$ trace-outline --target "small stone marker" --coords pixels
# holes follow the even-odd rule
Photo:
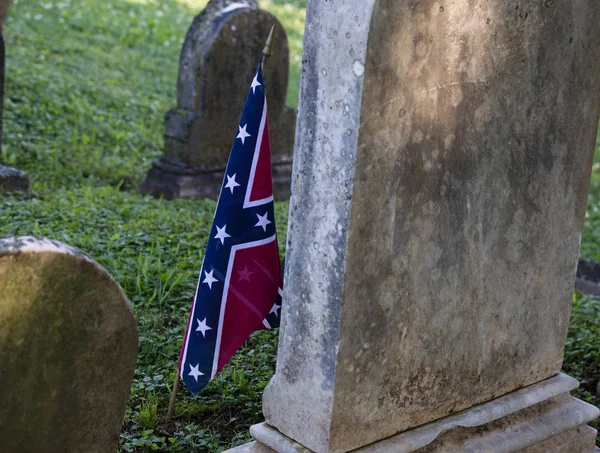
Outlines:
[[[600,297],[600,263],[580,259],[578,263],[577,273],[575,283],[575,289],[588,294],[598,297]]]
[[[289,51],[285,31],[277,19],[269,13],[258,8],[258,1],[211,0],[203,12],[195,18],[183,44],[179,66],[177,106],[165,115],[164,154],[149,171],[141,188],[143,192],[167,198],[193,198],[218,197],[223,179],[223,175],[247,93],[247,86],[251,81],[271,26],[275,24],[275,39],[272,55],[265,69],[265,80],[269,109],[269,124],[272,154],[274,191],[277,198],[289,198],[293,142],[296,119],[295,111],[285,106],[289,67]]]
[[[137,356],[137,327],[129,302],[120,287],[105,270],[82,252],[54,241],[22,237],[0,240],[0,443],[2,452],[69,453],[112,453],[116,450]]]
[[[560,375],[598,123],[600,83],[600,3],[596,0],[554,1],[522,0],[456,1],[346,0],[333,2],[311,1],[308,6],[286,263],[285,293],[276,374],[264,392],[263,409],[267,423],[250,429],[257,443],[237,451],[255,451],[336,453],[471,452],[592,452],[596,432],[585,424],[599,415],[599,410],[568,395],[578,382]]]
[[[24,172],[11,167],[8,167],[0,165],[0,194],[5,193],[13,193],[17,192],[22,193],[26,196],[30,196],[30,187],[29,176]]]

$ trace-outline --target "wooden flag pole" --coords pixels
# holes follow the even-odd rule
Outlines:
[[[175,380],[173,386],[171,397],[168,409],[167,417],[167,421],[170,422],[172,421],[174,414],[174,408],[180,382],[180,371],[178,366]],[[265,71],[264,70],[265,64],[267,60],[272,54],[272,47],[274,39],[275,25],[273,25],[270,30],[265,46],[263,50],[263,58],[261,64],[261,70]]]
[[[171,422],[173,418],[174,408],[177,394],[180,381],[180,376],[179,367],[178,367],[173,387],[170,401],[167,416],[167,422]]]

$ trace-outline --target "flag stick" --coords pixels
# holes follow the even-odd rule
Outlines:
[[[168,422],[171,422],[173,417],[175,403],[179,385],[180,381],[180,377],[179,366],[178,368],[172,391],[171,397],[168,410],[167,419]]]
[[[171,397],[168,409],[167,417],[167,421],[171,422],[173,418],[176,399],[180,381],[180,371],[178,366],[175,380],[173,386]],[[264,70],[265,64],[267,60],[272,54],[272,47],[274,39],[275,25],[273,25],[270,30],[265,46],[263,50],[263,58],[261,64],[261,70]]]

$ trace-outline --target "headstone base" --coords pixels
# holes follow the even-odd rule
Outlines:
[[[595,296],[600,296],[600,263],[580,259],[578,263],[577,273],[575,283],[575,289],[587,294]]]
[[[447,453],[470,452],[507,453],[512,452],[535,453],[594,453],[596,430],[584,424],[600,416],[600,410],[571,396],[569,392],[578,386],[577,381],[562,373],[549,379],[461,412],[396,435],[376,443],[357,449],[355,453]],[[252,426],[250,432],[257,441],[232,450],[226,453],[313,453],[282,434],[274,428],[264,424]]]
[[[13,168],[0,165],[0,195],[4,193],[22,193],[29,198],[30,194],[30,183],[29,176],[24,172]]]
[[[159,159],[148,172],[144,181],[140,188],[140,192],[170,200],[177,198],[185,199],[218,198],[223,182],[225,167],[220,166],[190,169],[171,165]],[[287,160],[273,162],[272,172],[274,193],[277,200],[287,200],[290,196],[292,165],[291,159]]]

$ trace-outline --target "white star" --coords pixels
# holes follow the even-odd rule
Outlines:
[[[278,313],[277,312],[281,307],[280,305],[274,304],[274,305],[270,311],[269,314],[275,314],[275,316],[279,317]]]
[[[247,137],[251,137],[251,135],[247,133],[246,129],[247,125],[247,124],[243,126],[244,127],[239,126],[239,132],[236,138],[237,139],[241,139],[243,145],[244,143],[245,145],[245,140]]]
[[[207,330],[211,330],[213,329],[206,325],[206,316],[203,321],[201,321],[198,319],[197,318],[198,326],[196,332],[200,331],[203,335],[204,339]]]
[[[226,174],[228,182],[227,183],[225,186],[225,188],[229,188],[231,190],[231,194],[233,194],[234,190],[235,187],[239,187],[241,185],[237,183],[235,179],[236,178],[236,174],[235,174],[231,177],[227,175]]]
[[[204,374],[203,373],[199,371],[199,364],[195,366],[192,366],[190,363],[190,369],[189,375],[195,378],[196,382],[198,382],[198,377],[200,376],[204,376]]]
[[[254,272],[251,272],[246,265],[241,271],[237,271],[239,275],[239,281],[245,281],[250,282],[250,278],[253,273],[254,275]]]
[[[209,272],[204,271],[205,275],[205,279],[204,279],[203,283],[207,283],[210,289],[212,289],[212,285],[214,282],[218,282],[218,281],[213,275],[214,269]]]
[[[226,238],[232,237],[226,232],[226,225],[225,225],[221,228],[217,227],[218,232],[214,238],[222,240],[221,241],[223,245]]]
[[[257,73],[254,78],[252,82],[251,89],[253,90],[253,94],[255,94],[255,88],[262,85],[263,84],[259,83],[257,79],[258,75]]]
[[[256,214],[258,218],[259,219],[257,224],[254,226],[261,226],[266,233],[266,229],[267,225],[272,223],[272,222],[268,220],[267,215],[268,217],[268,212],[261,216],[258,214]]]

